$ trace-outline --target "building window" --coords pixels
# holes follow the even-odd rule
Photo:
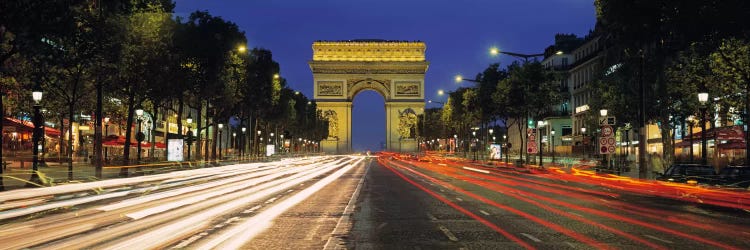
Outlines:
[[[561,63],[563,67],[564,67],[568,65],[568,58],[562,58],[562,62]]]

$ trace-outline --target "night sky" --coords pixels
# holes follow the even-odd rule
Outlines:
[[[554,43],[555,33],[571,33],[581,36],[585,36],[595,23],[595,12],[592,0],[450,0],[324,0],[320,1],[256,0],[176,0],[176,14],[185,16],[196,10],[206,10],[213,15],[234,22],[245,32],[250,47],[260,47],[270,49],[290,87],[312,98],[313,92],[312,74],[307,63],[312,57],[311,43],[317,40],[375,39],[421,41],[427,44],[426,56],[430,64],[425,81],[426,89],[425,98],[445,102],[445,97],[437,97],[437,89],[452,90],[459,86],[453,81],[455,74],[461,74],[466,78],[472,78],[492,63],[499,62],[504,66],[515,60],[508,56],[492,57],[487,51],[494,46],[506,51],[528,54],[543,52],[544,48]],[[377,151],[385,140],[385,122],[384,99],[372,91],[365,91],[354,98],[353,141],[355,150],[369,149]],[[471,83],[461,83],[467,86]]]

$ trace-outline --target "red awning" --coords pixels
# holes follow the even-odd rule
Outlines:
[[[32,133],[34,127],[32,121],[25,121],[13,118],[8,117],[4,117],[3,122],[3,126],[11,126],[16,128],[17,130]],[[54,128],[44,126],[45,135],[49,136],[58,137],[60,136],[60,131]]]
[[[744,141],[735,140],[726,143],[720,144],[718,145],[719,149],[745,149],[746,147]]]
[[[716,141],[721,142],[727,142],[725,143],[719,143],[718,146],[721,149],[745,149],[745,140],[744,138],[745,134],[741,126],[729,126],[727,127],[723,127],[706,130],[705,137],[708,140],[712,140],[716,139]],[[690,147],[690,140],[691,136],[687,135],[681,142],[675,144],[675,147]],[[692,133],[693,144],[701,144],[701,133]]]

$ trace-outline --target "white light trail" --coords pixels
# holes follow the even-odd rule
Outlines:
[[[272,221],[277,217],[295,205],[301,202],[320,190],[349,171],[355,166],[362,162],[365,159],[360,157],[357,161],[337,171],[280,203],[267,209],[253,217],[240,224],[235,225],[225,232],[223,232],[208,242],[201,244],[195,249],[241,249],[244,244],[268,228]]]
[[[136,234],[107,245],[106,248],[111,249],[143,249],[160,248],[184,238],[191,234],[209,226],[212,220],[225,213],[238,210],[250,203],[259,201],[264,198],[292,187],[328,172],[343,165],[337,161],[337,162],[327,164],[311,173],[307,173],[303,176],[295,175],[294,178],[285,178],[278,181],[269,182],[259,186],[267,186],[261,191],[248,189],[241,192],[232,193],[232,200],[213,204],[207,209],[203,210],[199,213],[186,217],[180,220],[172,220],[171,223],[161,225],[160,227],[152,230],[144,230],[140,231]]]

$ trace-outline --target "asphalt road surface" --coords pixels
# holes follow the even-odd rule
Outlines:
[[[365,179],[347,248],[376,249],[586,249],[750,249],[750,214],[748,210],[710,205],[665,197],[658,192],[673,192],[689,190],[681,195],[717,199],[712,192],[721,192],[730,200],[747,205],[747,191],[737,191],[736,197],[724,190],[705,191],[703,187],[682,186],[655,182],[644,183],[605,175],[584,176],[549,170],[541,171],[519,171],[511,168],[489,167],[470,163],[433,160],[429,161],[408,161],[381,157],[380,164],[371,167]],[[627,189],[633,185],[640,188],[651,188],[645,194]]]
[[[244,164],[34,189],[14,190],[0,193],[0,249],[376,249],[728,249],[750,249],[750,218],[748,192],[635,180],[571,169],[530,170],[480,164],[429,156],[419,160],[400,159],[396,154],[378,157],[330,156],[289,159],[277,162]]]

